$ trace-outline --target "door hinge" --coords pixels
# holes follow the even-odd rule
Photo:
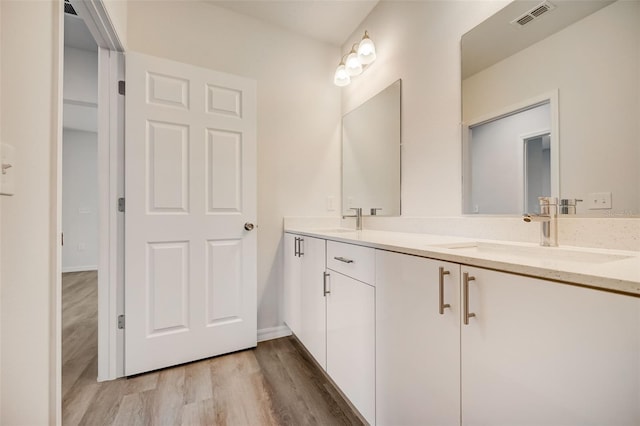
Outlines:
[[[125,212],[125,199],[126,198],[122,197],[118,199],[118,211],[121,212]]]
[[[117,325],[118,329],[124,329],[125,327],[125,315],[119,315],[117,318]]]
[[[119,81],[118,82],[118,93],[121,95],[125,95],[125,81],[121,80]]]

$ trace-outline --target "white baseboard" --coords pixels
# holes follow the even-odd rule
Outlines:
[[[291,330],[285,325],[280,325],[282,326],[260,329],[258,330],[257,337],[257,341],[260,342],[288,336],[292,334]]]
[[[87,266],[80,266],[62,267],[62,273],[73,272],[95,271],[99,270],[97,265],[89,265]]]

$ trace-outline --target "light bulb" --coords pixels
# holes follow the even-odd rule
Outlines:
[[[345,67],[347,72],[350,76],[356,76],[362,73],[363,69],[362,70],[362,65],[358,58],[357,52],[353,51],[348,55],[345,63]]]
[[[367,32],[365,31],[363,38],[359,44],[358,49],[358,59],[360,63],[366,65],[372,63],[376,59],[376,55],[375,46],[373,42],[369,37]]]
[[[351,80],[349,75],[343,63],[341,63],[336,70],[334,78],[334,84],[337,86],[341,87],[349,85]]]

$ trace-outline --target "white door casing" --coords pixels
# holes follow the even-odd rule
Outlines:
[[[126,58],[127,91],[126,96],[125,183],[126,204],[125,225],[125,306],[126,320],[125,374],[130,375],[256,346],[257,342],[256,281],[256,231],[245,231],[244,224],[256,221],[256,81],[137,53],[127,53]]]

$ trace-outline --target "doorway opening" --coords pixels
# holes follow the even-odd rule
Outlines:
[[[69,2],[65,2],[64,25],[63,113],[62,164],[62,229],[63,235],[62,258],[62,325],[61,360],[62,382],[61,397],[64,405],[76,402],[82,395],[74,392],[74,386],[84,380],[97,380],[98,374],[98,270],[100,252],[98,154],[98,45],[86,25]]]

